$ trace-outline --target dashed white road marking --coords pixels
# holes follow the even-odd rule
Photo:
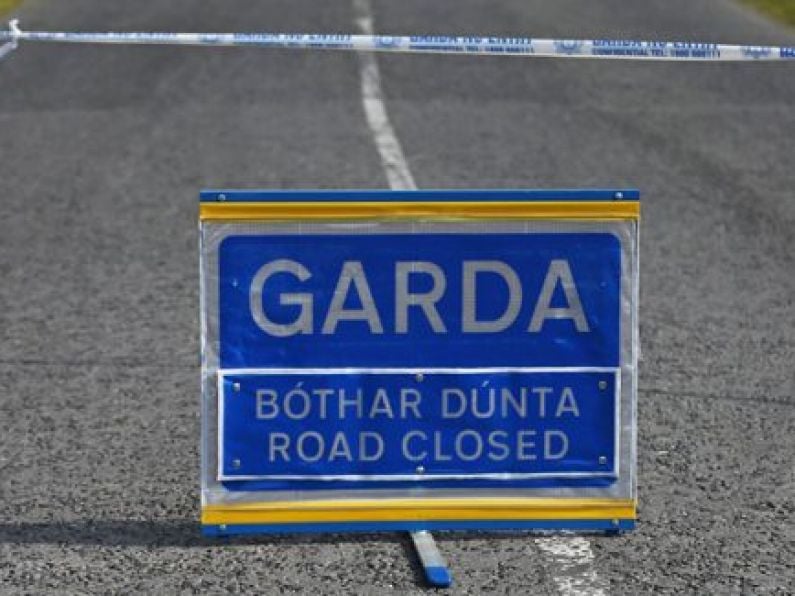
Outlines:
[[[394,190],[413,190],[417,187],[398,138],[390,122],[385,104],[379,67],[375,54],[368,52],[359,52],[362,101],[366,118],[381,160],[390,188]],[[594,556],[589,542],[585,537],[547,537],[536,539],[536,544],[544,555],[545,561],[552,569],[553,580],[559,592],[565,596],[603,596],[607,595],[606,584],[598,576],[593,567]],[[356,24],[361,34],[374,35],[374,19],[370,0],[352,0]]]

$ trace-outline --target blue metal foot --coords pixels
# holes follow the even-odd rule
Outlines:
[[[446,562],[439,551],[433,538],[430,532],[426,531],[410,532],[416,550],[423,566],[426,578],[430,585],[435,587],[448,588],[452,583],[452,576]]]

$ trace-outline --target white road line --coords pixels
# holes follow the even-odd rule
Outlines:
[[[597,574],[593,567],[594,557],[590,543],[586,538],[577,536],[569,537],[551,537],[535,539],[536,544],[545,555],[545,560],[554,567],[552,571],[553,580],[559,592],[565,596],[605,596],[607,592],[607,584]]]
[[[378,64],[375,54],[368,52],[359,52],[362,100],[367,121],[380,155],[383,167],[391,189],[396,190],[413,190],[417,187],[406,161],[402,148],[387,115]],[[372,8],[369,0],[353,0],[353,5],[356,24],[362,34],[374,35]]]
[[[417,187],[396,134],[389,120],[384,100],[380,72],[375,54],[370,52],[359,52],[362,100],[367,121],[381,158],[383,168],[392,190],[413,190]],[[534,541],[545,556],[545,561],[552,569],[553,580],[559,592],[565,596],[606,596],[605,583],[598,577],[593,567],[594,556],[589,541],[581,537],[545,537]],[[356,24],[361,34],[374,35],[374,20],[370,0],[352,0]]]

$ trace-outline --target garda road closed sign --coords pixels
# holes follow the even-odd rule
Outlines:
[[[203,359],[202,518],[207,534],[281,531],[503,528],[623,530],[633,527],[635,507],[635,418],[637,327],[637,192],[619,191],[250,192],[207,191],[200,197]]]

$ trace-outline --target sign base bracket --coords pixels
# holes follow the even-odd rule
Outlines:
[[[444,588],[449,587],[452,583],[452,575],[430,532],[424,531],[409,532],[423,568],[427,580],[431,586]]]

